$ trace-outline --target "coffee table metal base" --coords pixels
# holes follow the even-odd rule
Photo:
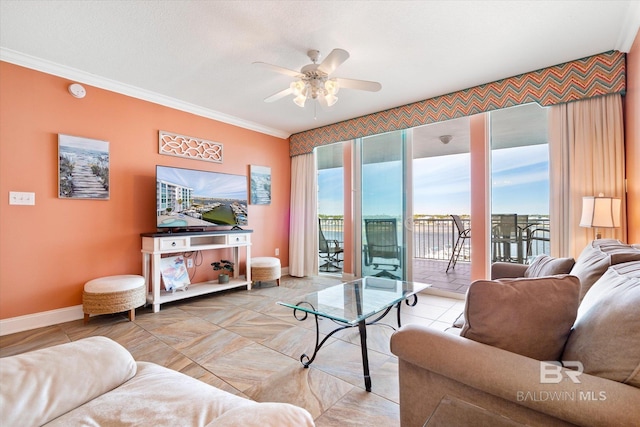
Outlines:
[[[300,356],[300,360],[304,368],[308,368],[315,359],[318,352],[331,336],[340,331],[351,328],[358,327],[360,338],[364,380],[365,384],[365,388],[367,392],[371,392],[371,379],[369,370],[368,353],[366,342],[367,339],[366,326],[378,324],[389,327],[395,330],[393,326],[386,324],[378,323],[396,306],[398,328],[401,328],[401,302],[387,308],[373,320],[368,322],[365,319],[354,324],[350,323],[346,323],[317,314],[295,309],[293,314],[296,319],[300,321],[305,321],[310,313],[314,315],[316,327],[316,340],[314,350],[311,358],[305,353]],[[320,333],[318,317],[324,317],[332,321],[340,326],[332,331],[320,341]],[[417,303],[417,293],[410,296],[413,300],[405,299],[404,302],[409,306],[415,306]],[[306,301],[302,301],[297,305],[307,305],[315,311],[315,307]],[[297,313],[303,313],[301,317]]]

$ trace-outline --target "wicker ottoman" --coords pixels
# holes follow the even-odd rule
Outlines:
[[[252,282],[271,281],[276,280],[278,286],[280,285],[281,269],[280,259],[272,257],[257,257],[251,259],[251,276]]]
[[[84,323],[87,323],[91,314],[108,314],[128,311],[129,322],[135,319],[135,308],[145,305],[146,299],[145,279],[141,276],[135,275],[119,275],[99,278],[87,282],[84,287],[83,298]]]

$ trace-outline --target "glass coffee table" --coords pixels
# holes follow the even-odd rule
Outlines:
[[[371,381],[369,371],[367,346],[366,341],[366,326],[378,323],[395,307],[397,312],[397,326],[401,327],[400,308],[403,301],[410,306],[416,306],[418,293],[430,285],[414,282],[410,282],[374,277],[366,277],[334,286],[298,298],[294,301],[279,301],[278,304],[292,308],[294,317],[300,321],[305,321],[310,314],[314,316],[316,325],[316,344],[311,358],[305,353],[300,356],[301,362],[306,369],[313,362],[319,350],[330,337],[337,332],[349,328],[355,327],[359,329],[365,386],[367,391],[371,391]],[[318,317],[330,319],[339,326],[328,334],[320,342],[320,333],[318,321]]]

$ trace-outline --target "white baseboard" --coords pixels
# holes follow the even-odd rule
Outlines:
[[[70,307],[37,313],[0,320],[0,336],[53,325],[84,318],[83,308],[82,305],[79,305]]]
[[[2,336],[24,331],[58,324],[76,320],[83,319],[84,315],[81,305],[32,314],[5,319],[0,320],[0,336]],[[342,279],[346,281],[355,280],[355,276],[351,274],[343,274]],[[289,275],[289,267],[281,268],[281,275],[285,276]]]

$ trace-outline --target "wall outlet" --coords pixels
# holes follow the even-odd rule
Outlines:
[[[193,266],[193,259],[189,259],[188,257],[187,262],[187,266],[188,268],[192,268]]]
[[[9,191],[9,205],[35,205],[35,192],[19,192]]]
[[[278,256],[279,256],[279,248],[276,248],[275,251],[275,255]]]

